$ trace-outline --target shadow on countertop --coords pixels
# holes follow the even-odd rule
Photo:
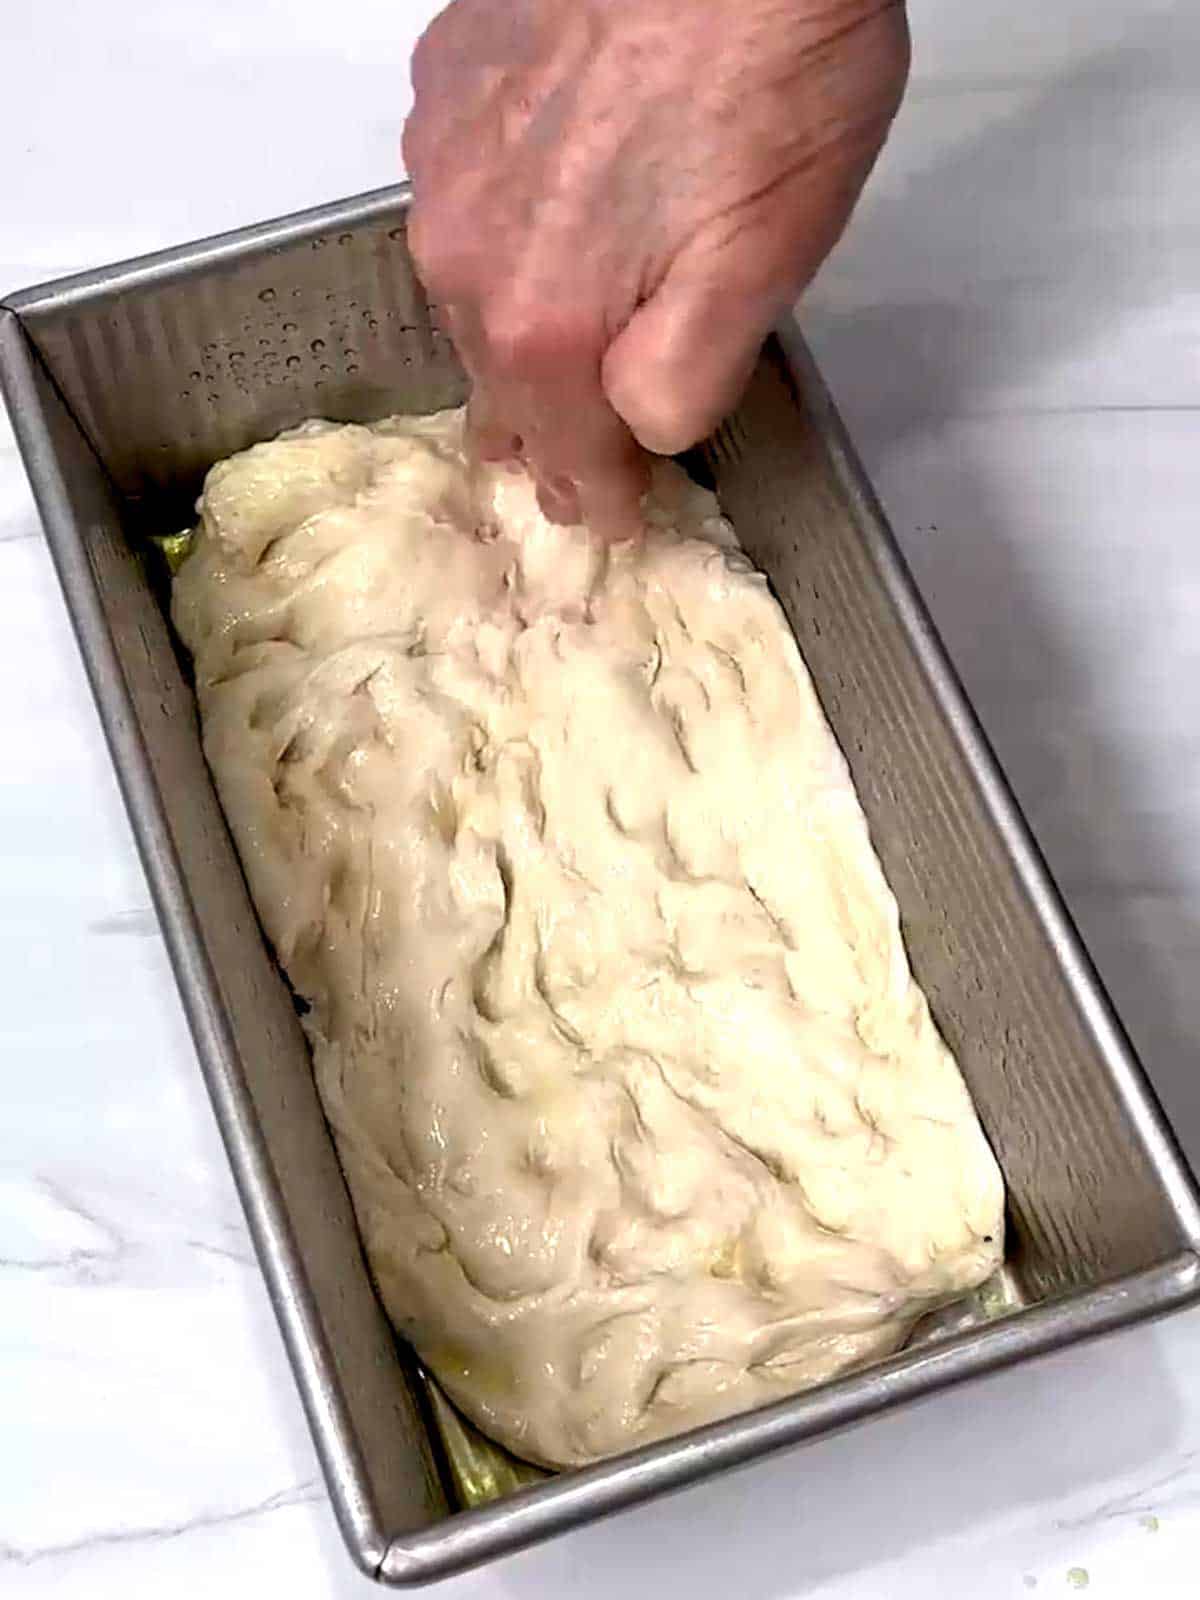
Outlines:
[[[942,160],[869,208],[843,249],[867,279],[914,278],[925,260],[931,281],[964,286],[955,297],[828,311],[817,292],[802,321],[969,693],[1113,999],[1194,1167],[1200,1168],[1200,814],[1200,730],[1177,729],[1179,789],[1172,795],[1144,768],[1133,741],[1113,717],[1109,687],[1085,635],[1066,629],[1031,557],[1029,530],[1013,523],[1015,499],[984,465],[987,429],[1019,426],[1031,441],[1027,472],[1044,472],[1062,418],[1105,413],[1117,444],[1110,471],[1138,461],[1154,407],[1098,395],[1097,404],[1049,409],[988,401],[1113,340],[1160,292],[1165,301],[1184,264],[1200,271],[1200,205],[1178,218],[1178,233],[1141,237],[1131,222],[1105,235],[1097,226],[1106,191],[1145,193],[1147,216],[1156,215],[1162,162],[1200,144],[1193,88],[1200,51],[1200,12],[1139,19],[1128,46],[1086,62],[1073,74],[1031,89],[1016,115],[949,149]],[[1169,579],[1131,567],[1129,615],[1135,603],[1166,603]],[[1182,561],[1188,587],[1200,598],[1200,542],[1191,559],[1170,534],[1174,578]],[[1200,411],[1200,368],[1192,361],[1191,393],[1173,394],[1163,412]],[[1200,656],[1178,660],[1180,680],[1200,682]],[[1078,586],[1088,590],[1086,530],[1080,530]],[[978,449],[964,448],[963,417],[973,417]],[[1156,485],[1148,476],[1142,502],[1153,518]],[[1146,719],[1173,710],[1146,701]],[[1044,477],[1036,487],[1050,501],[1055,484]],[[1155,550],[1155,527],[1146,524],[1146,549]]]

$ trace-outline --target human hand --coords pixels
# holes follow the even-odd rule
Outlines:
[[[645,465],[640,449],[671,454],[702,439],[736,403],[766,334],[811,278],[845,225],[899,105],[908,69],[908,36],[902,0],[454,0],[420,40],[413,61],[415,105],[404,132],[404,156],[415,189],[408,236],[415,262],[473,380],[472,424],[482,456],[522,455],[537,477],[543,508],[560,522],[582,519],[614,538],[637,532]]]

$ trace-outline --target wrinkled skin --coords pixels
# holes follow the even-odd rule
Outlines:
[[[472,416],[483,455],[523,454],[538,477],[544,510],[563,521],[584,517],[614,537],[635,532],[644,473],[642,450],[672,453],[700,440],[735,404],[767,331],[812,277],[847,222],[899,104],[908,70],[908,38],[903,6],[893,0],[454,0],[420,40],[413,61],[415,104],[404,135],[404,154],[415,191],[409,238],[419,271],[473,378]]]

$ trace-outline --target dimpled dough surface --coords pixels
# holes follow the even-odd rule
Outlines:
[[[959,1073],[909,972],[896,913],[845,766],[784,618],[707,494],[669,464],[656,465],[646,539],[614,547],[545,521],[519,468],[475,468],[464,454],[461,412],[361,426],[309,425],[215,466],[206,480],[196,546],[175,580],[174,621],[194,657],[205,747],[265,927],[307,1013],[316,1072],[376,1280],[391,1315],[465,1412],[516,1453],[549,1465],[581,1463],[795,1391],[897,1348],[922,1311],[983,1281],[1002,1259],[1002,1183]]]

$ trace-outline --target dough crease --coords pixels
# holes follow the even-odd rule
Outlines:
[[[205,480],[196,545],[174,580],[173,619],[194,660],[205,748],[264,926],[306,1012],[315,1070],[378,1287],[391,1317],[470,1418],[520,1456],[554,1466],[584,1463],[811,1386],[899,1347],[920,1314],[982,1282],[1003,1260],[1003,1184],[961,1078],[908,967],[897,914],[846,769],[785,619],[709,495],[668,462],[656,465],[644,540],[616,546],[545,521],[525,473],[468,459],[461,411],[360,426],[311,423],[215,466]]]

